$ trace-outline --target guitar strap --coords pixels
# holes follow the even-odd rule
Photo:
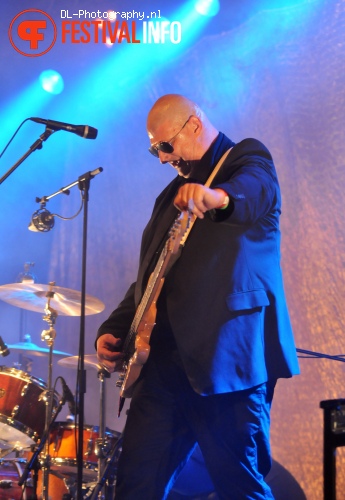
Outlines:
[[[223,155],[218,162],[211,173],[204,185],[209,188],[219,170],[224,162],[227,156],[230,152],[232,148],[229,148]],[[184,235],[181,240],[180,245],[180,249],[182,249],[197,218],[194,214],[191,214],[188,227],[187,228]],[[171,258],[167,268],[166,273],[167,274],[173,265],[179,257],[180,251]],[[152,269],[151,264],[147,266],[145,272],[145,276],[147,276],[147,269],[150,269],[150,274]],[[170,221],[170,225],[168,229],[166,234],[170,233],[172,227]],[[173,220],[176,221],[176,214],[175,212]],[[161,241],[164,242],[166,235]],[[158,250],[155,253],[156,256],[158,254]],[[143,278],[141,275],[141,279],[143,282]],[[139,282],[139,276],[137,280]],[[188,179],[185,180],[188,182]],[[153,242],[150,243],[153,244]]]
[[[209,187],[214,179],[231,150],[233,148],[229,148],[223,155],[220,159],[207,180],[204,185],[205,187]],[[189,225],[181,241],[181,246],[184,246],[186,241],[195,222],[197,218],[194,214],[191,217]]]

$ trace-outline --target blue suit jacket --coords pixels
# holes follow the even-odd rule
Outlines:
[[[197,220],[178,260],[168,274],[164,286],[165,309],[183,365],[192,386],[200,394],[210,394],[242,390],[279,377],[289,377],[299,372],[295,346],[285,298],[280,262],[280,242],[279,219],[281,208],[280,190],[272,158],[265,146],[255,139],[247,139],[234,146],[213,182],[212,187],[221,187],[230,195],[231,203],[228,210],[211,210],[203,220]],[[172,203],[177,190],[185,180],[178,176],[170,183],[156,200],[152,216],[143,234],[140,263],[137,281],[129,289],[124,300],[99,329],[98,335],[110,333],[123,338],[127,333],[156,257],[178,212]],[[221,156],[233,144],[221,132],[193,174],[193,181],[204,183]]]

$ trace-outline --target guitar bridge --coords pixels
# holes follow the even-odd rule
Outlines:
[[[124,378],[125,377],[120,378],[122,377],[119,377],[115,384],[117,388],[118,387],[121,388]]]
[[[117,387],[121,388],[125,378],[127,369],[127,364],[123,366],[123,371],[118,374],[118,380],[116,382],[116,387]]]

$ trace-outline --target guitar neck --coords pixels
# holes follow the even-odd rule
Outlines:
[[[182,239],[185,234],[190,222],[190,214],[184,211],[170,229],[169,238],[164,245],[154,269],[150,277],[142,298],[137,309],[128,334],[124,343],[123,351],[127,357],[133,353],[136,334],[139,326],[145,314],[151,306],[154,300],[157,300],[161,289],[161,283],[172,265],[176,261],[179,256],[179,251]]]
[[[130,354],[133,348],[135,338],[138,327],[145,313],[150,307],[153,301],[156,297],[156,291],[161,281],[164,277],[169,262],[172,255],[173,254],[167,250],[167,245],[165,245],[156,264],[153,272],[150,277],[144,293],[137,309],[128,334],[124,344],[123,352]]]

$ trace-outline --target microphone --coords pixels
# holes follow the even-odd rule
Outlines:
[[[74,133],[84,138],[89,139],[94,139],[97,137],[98,131],[97,129],[87,125],[75,125],[57,121],[35,117],[31,117],[30,120],[39,123],[46,125],[49,128],[56,131],[62,130]]]
[[[30,224],[28,225],[28,229],[35,232],[47,232],[51,230],[54,226],[55,221],[54,220],[54,215],[49,212],[46,208],[41,208],[35,212],[32,216]]]
[[[9,351],[8,347],[3,340],[1,336],[0,337],[0,355],[4,357],[8,356],[10,353],[10,349]]]
[[[62,384],[63,388],[63,396],[66,401],[67,401],[70,413],[73,415],[76,415],[76,405],[74,397],[64,378],[61,377]]]

